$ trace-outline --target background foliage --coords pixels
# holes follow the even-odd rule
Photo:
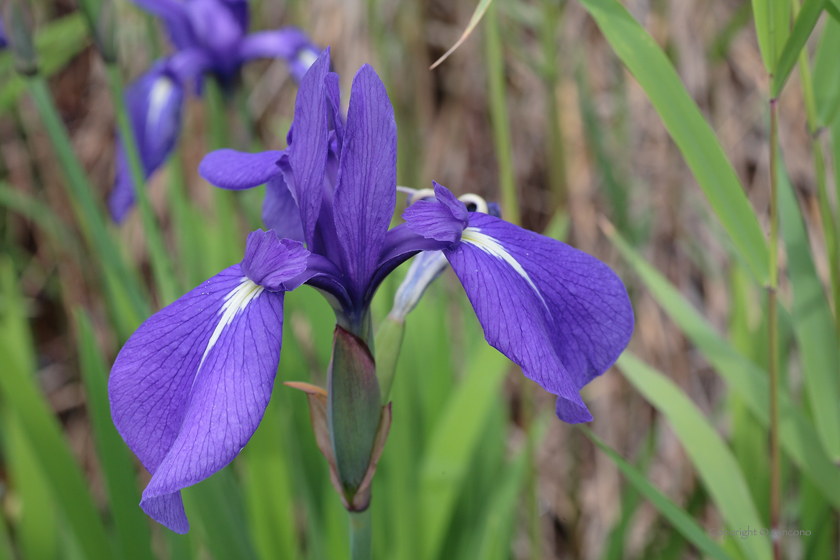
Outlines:
[[[251,3],[255,30],[298,24],[321,45],[329,45],[344,89],[358,66],[369,61],[383,77],[395,108],[399,133],[398,184],[424,188],[434,179],[460,194],[470,191],[503,203],[506,217],[594,254],[618,269],[633,297],[638,327],[629,349],[614,368],[583,391],[596,420],[583,430],[555,420],[552,400],[486,344],[459,283],[446,273],[409,317],[393,390],[393,426],[373,487],[374,557],[382,559],[771,558],[769,537],[725,539],[722,531],[770,528],[770,401],[767,293],[775,268],[770,243],[770,97],[777,99],[780,238],[778,434],[782,453],[781,530],[810,532],[780,538],[784,558],[837,559],[840,503],[840,372],[836,305],[840,291],[836,202],[840,176],[840,4],[834,0],[781,1],[505,0],[478,3],[484,17],[460,48],[432,72],[427,67],[458,40],[476,9],[476,0],[322,0]],[[114,114],[109,75],[75,6],[65,0],[35,0],[32,5],[44,82],[18,77],[9,51],[0,53],[0,506],[0,559],[339,559],[347,557],[348,524],[313,438],[304,396],[278,384],[262,425],[232,466],[184,493],[193,531],[180,537],[150,522],[136,505],[147,477],[111,425],[106,389],[108,369],[122,342],[148,313],[241,257],[245,232],[259,226],[261,190],[233,195],[213,190],[196,175],[203,154],[222,144],[241,149],[283,148],[296,90],[282,62],[262,61],[246,68],[238,92],[226,100],[210,88],[202,101],[191,97],[177,155],[148,184],[153,220],[144,224],[137,212],[119,229],[105,217],[103,202],[113,180]],[[305,287],[288,295],[283,350],[278,379],[324,383],[333,323],[332,312],[315,291]],[[123,0],[116,4],[121,75],[134,78],[169,47],[157,22]],[[376,296],[376,319],[387,314],[399,279],[390,279]],[[169,258],[174,270],[163,275],[153,259]]]

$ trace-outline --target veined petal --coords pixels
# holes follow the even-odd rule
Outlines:
[[[242,62],[257,58],[281,58],[288,63],[290,72],[295,81],[300,82],[308,70],[318,58],[320,50],[316,48],[304,32],[295,27],[285,27],[278,30],[257,32],[246,36],[240,44],[238,56]]]
[[[176,144],[180,128],[184,92],[180,82],[170,73],[165,60],[157,63],[145,74],[127,88],[125,96],[133,131],[146,178],[150,176],[165,160]],[[115,221],[120,222],[126,215],[134,200],[130,170],[122,146],[122,142],[117,143],[117,174],[114,188],[108,203]]]
[[[291,189],[300,210],[304,236],[309,247],[313,246],[314,232],[320,211],[323,193],[323,184],[327,157],[329,152],[326,98],[324,92],[324,78],[329,70],[329,49],[325,49],[303,78],[296,98],[294,122],[290,134],[290,144],[286,151],[288,166],[294,180],[286,179],[286,183]]]
[[[364,65],[354,77],[334,197],[334,219],[339,241],[342,247],[344,271],[348,278],[351,295],[358,303],[364,298],[368,285],[378,265],[385,238],[396,203],[396,163],[397,133],[393,110],[384,86],[370,65]]]
[[[326,92],[329,104],[330,123],[335,133],[336,148],[335,153],[338,158],[340,158],[343,144],[344,134],[344,124],[341,109],[340,90],[339,75],[334,72],[329,72],[325,78]]]
[[[268,151],[257,153],[247,153],[229,149],[220,149],[209,153],[203,158],[198,169],[200,176],[213,185],[225,189],[234,190],[249,189],[263,184],[281,174],[277,162],[284,153],[280,151]]]
[[[150,515],[174,531],[184,533],[189,527],[180,498],[180,490],[209,476],[225,466],[236,456],[254,432],[267,406],[279,360],[282,338],[283,291],[271,291],[287,276],[300,273],[306,253],[297,242],[280,242],[272,232],[256,232],[249,237],[246,260],[248,270],[266,285],[256,284],[239,265],[232,266],[202,284],[148,319],[129,339],[117,357],[109,381],[109,395],[114,423],[122,437],[153,476],[143,495],[141,506]]]
[[[557,413],[561,420],[572,423],[588,421],[592,418],[579,395],[579,389],[611,366],[629,342],[634,323],[633,311],[625,288],[618,276],[604,263],[563,243],[520,228],[489,215],[471,213],[469,226],[463,233],[461,242],[445,254],[462,283],[482,325],[487,341],[521,367],[524,374],[558,397]]]
[[[278,175],[267,181],[265,196],[263,201],[262,218],[266,227],[275,231],[278,237],[305,242],[300,216],[300,211],[282,175]]]

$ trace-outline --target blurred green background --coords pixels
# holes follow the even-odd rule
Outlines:
[[[618,365],[582,391],[595,420],[584,430],[555,420],[553,400],[487,344],[458,280],[449,271],[430,288],[408,321],[393,388],[393,427],[372,487],[373,551],[376,559],[592,559],[771,558],[770,537],[724,538],[723,531],[770,528],[771,468],[767,292],[775,265],[769,257],[771,140],[779,138],[778,184],[781,225],[778,296],[779,388],[778,432],[781,446],[781,557],[825,560],[839,558],[840,362],[837,330],[838,256],[837,195],[840,184],[840,4],[834,0],[795,1],[687,0],[495,0],[464,45],[432,72],[428,67],[461,37],[476,9],[476,0],[319,0],[250,3],[252,30],[296,24],[331,53],[347,101],[351,75],[366,62],[383,78],[395,109],[399,134],[398,183],[424,189],[435,179],[459,195],[470,192],[503,203],[506,218],[585,250],[615,267],[629,288],[636,314],[636,335]],[[0,58],[0,559],[348,559],[348,523],[314,440],[304,395],[277,383],[266,417],[252,440],[230,467],[184,493],[192,531],[181,537],[150,521],[136,505],[148,477],[112,427],[106,392],[108,370],[121,344],[146,315],[243,256],[245,233],[260,226],[261,189],[234,194],[215,191],[197,175],[198,162],[211,148],[283,149],[297,91],[282,60],[248,64],[236,93],[225,100],[211,87],[203,100],[190,94],[177,154],[147,183],[152,220],[145,225],[137,209],[122,227],[113,226],[103,208],[114,177],[115,111],[108,72],[75,5],[67,0],[32,0],[42,79],[18,77],[8,49]],[[277,379],[325,384],[334,317],[317,292],[306,287],[287,295],[283,352]],[[127,82],[171,49],[159,22],[123,0],[116,2],[119,73]],[[405,266],[382,286],[373,307],[376,322],[388,313]],[[173,265],[167,277],[154,263],[156,242]]]

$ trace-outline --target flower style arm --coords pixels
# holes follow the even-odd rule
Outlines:
[[[287,282],[305,271],[308,253],[299,242],[278,239],[273,231],[250,233],[244,260],[214,276],[147,320],[131,337],[117,356],[109,381],[109,396],[113,419],[119,433],[153,477],[142,495],[141,507],[153,518],[176,532],[185,533],[189,527],[179,491],[204,479],[229,464],[250,438],[264,414],[273,386],[281,350],[283,317],[283,298]]]
[[[443,252],[463,285],[490,344],[520,366],[526,376],[557,396],[556,413],[561,420],[571,423],[591,421],[591,415],[579,395],[580,389],[611,366],[628,343],[634,327],[633,312],[625,287],[617,275],[604,263],[563,243],[523,229],[487,214],[469,213],[466,227],[461,225],[465,209],[459,210],[453,201],[458,202],[445,187],[436,185],[436,202],[422,201],[410,206],[403,215],[409,227],[419,234],[449,243],[453,237],[459,237]]]

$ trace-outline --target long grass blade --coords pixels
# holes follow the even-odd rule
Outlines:
[[[646,476],[584,425],[580,425],[580,429],[594,444],[610,457],[625,477],[639,493],[643,495],[668,521],[676,529],[690,542],[696,546],[705,556],[719,560],[731,560],[730,556],[681,508],[675,504],[648,481]]]
[[[81,370],[87,396],[87,403],[97,447],[97,454],[105,476],[109,500],[118,536],[119,547],[125,560],[151,560],[153,556],[150,544],[149,520],[138,505],[140,501],[137,479],[129,451],[116,430],[112,421],[107,391],[108,370],[96,340],[90,319],[83,310],[78,310],[75,315]]]
[[[686,451],[724,520],[733,530],[762,527],[761,520],[753,502],[744,476],[729,448],[692,401],[671,381],[662,374],[646,365],[626,351],[619,359],[618,366],[632,384],[669,422]],[[738,539],[740,549],[746,557],[753,560],[766,559],[772,557],[768,538]]]
[[[769,425],[769,389],[767,372],[745,357],[726,341],[715,330],[679,292],[676,288],[627,244],[613,228],[605,227],[605,232],[624,259],[630,264],[659,304],[720,375],[739,396],[755,417],[766,429]],[[780,441],[782,448],[799,468],[822,490],[826,498],[840,511],[840,474],[825,452],[814,426],[793,403],[785,390],[780,388]]]
[[[826,0],[805,0],[788,38],[772,73],[773,79],[771,86],[771,97],[776,98],[781,92],[807,40],[810,36],[823,10]]]
[[[840,461],[840,409],[837,404],[840,399],[840,353],[837,346],[837,334],[834,321],[820,280],[815,269],[807,236],[793,188],[784,173],[780,172],[779,190],[782,231],[787,251],[789,276],[793,289],[793,325],[802,359],[805,386],[817,430],[828,454],[835,462]]]
[[[429,69],[432,70],[442,63],[445,60],[458,48],[462,45],[471,34],[481,20],[488,8],[492,0],[480,0],[466,28],[456,43],[435,62],[431,65]]]
[[[685,89],[666,55],[645,30],[617,0],[581,0],[582,4],[592,16],[618,56],[639,82],[677,145],[714,210],[754,277],[763,284],[769,277],[769,257],[764,235],[737,176],[714,133]]]

